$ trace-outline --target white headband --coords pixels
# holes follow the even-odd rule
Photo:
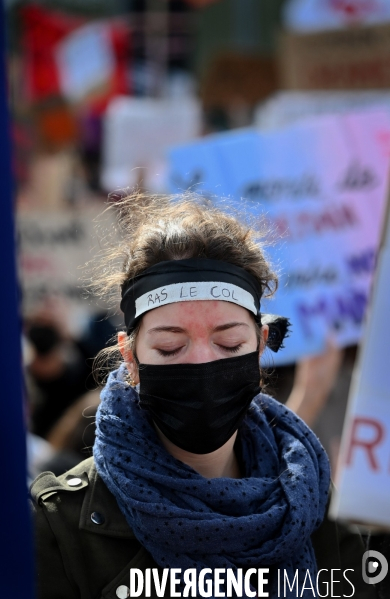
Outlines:
[[[135,304],[136,310],[135,319],[151,309],[172,303],[189,301],[204,300],[219,300],[231,302],[241,306],[249,310],[255,315],[258,313],[258,309],[255,305],[253,295],[241,288],[231,283],[212,281],[209,282],[202,281],[198,282],[176,283],[163,286],[148,292],[136,299]]]

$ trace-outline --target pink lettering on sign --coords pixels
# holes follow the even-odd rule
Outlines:
[[[317,212],[303,211],[287,216],[278,216],[273,219],[268,220],[271,230],[275,232],[279,237],[293,241],[300,241],[304,238],[314,235],[316,236],[333,232],[337,232],[352,228],[359,224],[359,220],[352,206],[344,205],[340,205]]]
[[[386,158],[390,156],[390,131],[386,130],[380,130],[376,135],[377,140],[380,146],[382,153]]]
[[[297,216],[295,224],[295,233],[297,237],[303,237],[309,235],[341,230],[355,226],[359,222],[352,208],[348,206],[341,206],[335,209],[326,210],[318,214],[307,213],[303,212]]]
[[[384,426],[377,420],[366,417],[355,417],[352,426],[351,434],[348,447],[346,461],[346,466],[351,466],[356,452],[363,452],[371,469],[375,471],[380,471],[380,466],[379,461],[376,455],[375,451],[382,442],[384,437]]]

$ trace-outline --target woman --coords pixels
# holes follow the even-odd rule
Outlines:
[[[277,285],[254,231],[231,216],[193,201],[147,200],[136,196],[122,200],[119,205],[124,241],[105,264],[97,284],[107,292],[120,288],[126,331],[118,334],[118,346],[124,363],[110,375],[102,394],[96,421],[97,430],[93,456],[60,478],[45,472],[31,487],[37,524],[38,576],[41,597],[80,597],[173,596],[188,583],[191,571],[195,573],[195,594],[204,596],[200,574],[232,571],[236,578],[250,576],[241,596],[330,596],[330,583],[333,596],[371,597],[371,588],[361,582],[360,566],[363,549],[358,538],[325,519],[330,480],[328,459],[317,438],[297,416],[260,391],[259,357],[267,344],[277,351],[288,328],[285,319],[263,318],[260,311],[261,298],[271,294]],[[179,569],[178,586],[159,591],[155,580],[147,583],[147,569]],[[226,596],[226,578],[219,588],[215,581],[207,596]],[[129,591],[129,571],[135,573]],[[123,268],[117,268],[118,258],[122,258]],[[143,587],[139,572],[145,573]]]

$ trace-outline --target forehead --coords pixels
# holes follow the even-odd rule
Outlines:
[[[155,327],[168,326],[173,326],[182,328],[191,331],[195,329],[207,329],[211,330],[218,326],[232,322],[238,322],[243,323],[255,328],[253,319],[249,311],[242,307],[230,302],[215,300],[201,300],[197,301],[178,302],[159,307],[148,312],[143,316],[141,324],[140,332],[145,332]]]

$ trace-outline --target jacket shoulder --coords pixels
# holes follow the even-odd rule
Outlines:
[[[45,472],[38,476],[31,487],[31,506],[34,518],[35,532],[37,594],[38,599],[68,599],[72,598],[93,599],[100,597],[107,599],[116,598],[116,589],[127,582],[129,569],[129,561],[136,558],[142,548],[118,506],[116,500],[97,473],[93,458],[89,458],[59,477],[50,472]]]
[[[92,457],[85,460],[64,474],[57,477],[51,472],[43,472],[35,479],[30,488],[30,494],[34,503],[39,504],[54,494],[61,492],[78,492],[88,487],[90,481],[95,468]]]
[[[33,515],[35,532],[35,549],[37,596],[41,599],[50,599],[54,596],[59,599],[79,597],[79,586],[75,581],[80,577],[75,575],[69,554],[72,550],[78,561],[82,560],[75,538],[79,524],[80,514],[86,490],[89,485],[88,473],[91,467],[90,460],[86,460],[86,464],[80,464],[65,474],[57,477],[51,472],[43,472],[35,480],[30,487],[31,507]],[[69,500],[64,501],[64,493]]]

